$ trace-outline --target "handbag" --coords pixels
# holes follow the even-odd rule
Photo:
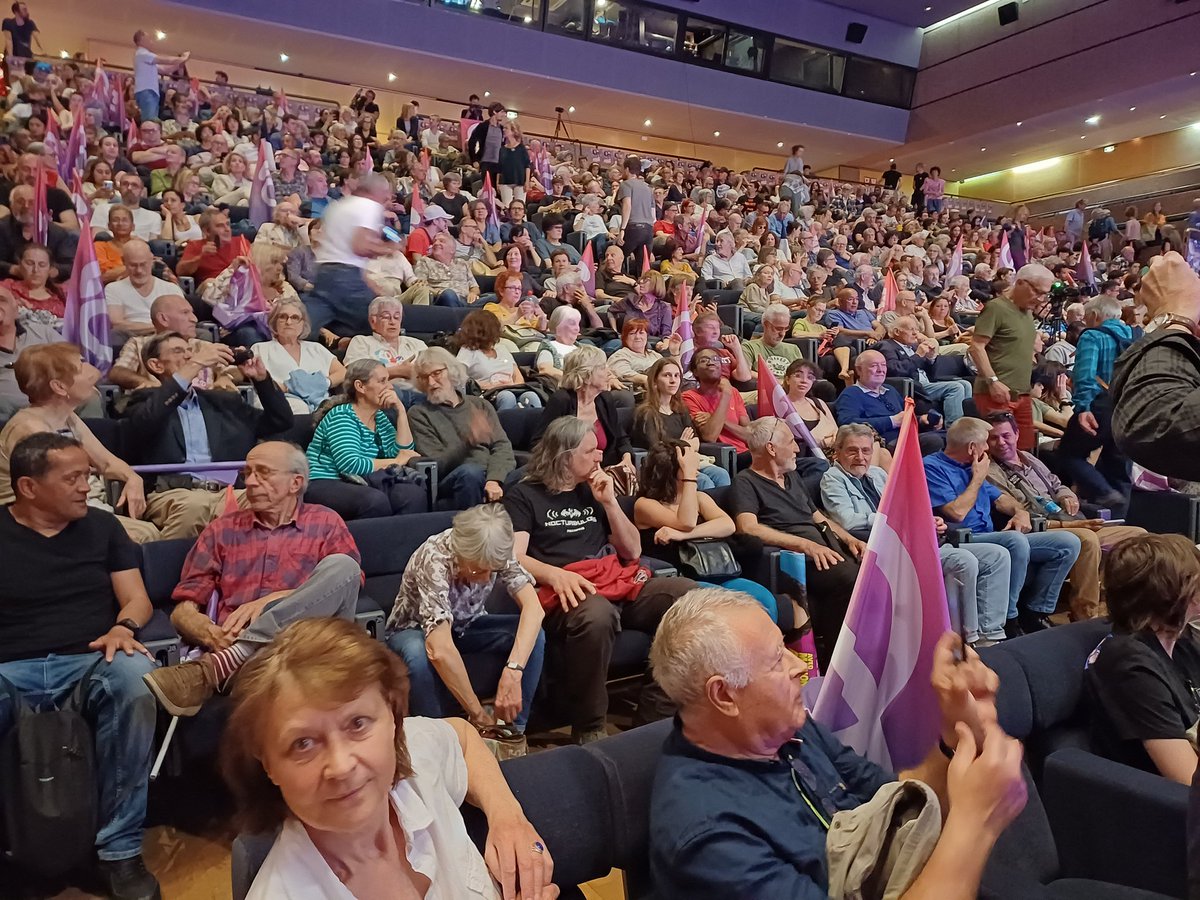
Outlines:
[[[637,495],[639,484],[637,472],[632,472],[619,465],[603,468],[604,472],[612,477],[615,495],[619,497],[633,497]]]
[[[733,578],[741,575],[741,567],[728,544],[715,537],[681,541],[678,546],[678,555],[681,571],[687,577],[697,580],[710,580],[714,578]]]

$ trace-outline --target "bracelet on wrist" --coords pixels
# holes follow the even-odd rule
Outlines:
[[[695,479],[689,479],[685,478],[680,480],[684,483],[688,483],[697,484],[699,480]]]

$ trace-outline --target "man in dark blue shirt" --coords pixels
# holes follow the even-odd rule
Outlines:
[[[650,817],[650,859],[657,895],[667,900],[762,900],[768,898],[811,900],[828,897],[826,837],[833,814],[861,806],[895,776],[843,746],[824,727],[809,717],[801,692],[806,665],[784,646],[780,632],[756,601],[743,593],[704,587],[685,594],[662,619],[650,655],[657,682],[680,709],[674,730],[666,741],[654,784]],[[938,846],[903,899],[973,900],[993,842],[1025,804],[1020,745],[998,729],[994,701],[998,678],[968,649],[968,661],[957,665],[953,660],[954,635],[946,635],[938,647],[932,680],[942,708],[942,740],[918,767],[899,776],[922,781],[937,793],[946,816]]]

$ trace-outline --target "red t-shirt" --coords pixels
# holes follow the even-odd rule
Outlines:
[[[418,227],[409,234],[405,247],[405,255],[414,263],[417,257],[428,255],[432,242],[428,231],[423,227]]]
[[[683,397],[684,402],[693,417],[699,412],[712,414],[720,403],[720,392],[708,396],[694,389],[684,392]],[[739,392],[732,391],[726,415],[726,422],[739,423],[749,415]],[[746,452],[748,448],[744,441],[730,433],[727,427],[720,432],[719,441],[734,447],[737,452]]]
[[[237,256],[237,248],[241,241],[226,241],[219,247],[215,253],[206,254],[202,252],[207,241],[199,240],[195,240],[187,242],[180,261],[187,261],[198,260],[197,268],[192,275],[198,287],[205,281],[218,275],[228,267]]]

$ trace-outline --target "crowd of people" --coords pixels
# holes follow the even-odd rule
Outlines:
[[[1185,629],[1200,586],[1196,548],[1119,523],[1132,487],[1108,395],[1118,357],[1148,326],[1141,294],[1145,249],[1181,247],[1165,220],[1137,234],[1082,226],[1086,203],[1060,227],[1031,228],[1024,206],[997,220],[950,205],[938,166],[919,170],[910,196],[888,172],[879,186],[825,188],[796,147],[777,175],[629,156],[613,168],[547,153],[498,102],[462,111],[478,123],[465,142],[412,102],[389,129],[370,90],[306,118],[185,75],[188,56],[155,54],[144,31],[135,36],[135,76],[120,90],[138,137],[130,144],[95,102],[96,70],[82,62],[14,64],[37,29],[17,2],[12,41],[0,233],[0,503],[0,527],[17,572],[0,591],[0,673],[30,702],[50,701],[91,679],[101,814],[97,851],[111,897],[158,896],[140,856],[156,704],[174,716],[194,716],[218,691],[234,693],[224,767],[248,825],[283,829],[252,896],[280,896],[302,883],[366,896],[397,880],[447,896],[492,896],[487,872],[524,897],[555,897],[548,848],[525,819],[479,735],[520,745],[536,704],[560,705],[577,744],[609,734],[607,675],[618,632],[642,631],[654,644],[634,723],[677,715],[652,802],[652,866],[663,897],[809,895],[825,890],[824,836],[814,820],[782,856],[753,836],[797,816],[789,776],[803,795],[835,799],[816,817],[860,806],[895,777],[854,755],[807,715],[800,692],[807,664],[790,650],[811,632],[817,666],[827,667],[853,592],[911,397],[948,597],[963,612],[962,635],[944,640],[933,674],[943,715],[941,743],[908,777],[923,781],[950,811],[943,838],[906,898],[971,896],[991,845],[1024,804],[1019,747],[995,725],[995,678],[974,651],[1050,627],[1060,606],[1076,621],[1112,613],[1114,631],[1088,672],[1110,754],[1182,782],[1194,773],[1196,645]],[[363,563],[346,521],[430,512],[457,514],[410,557],[379,643],[352,625]],[[179,665],[155,667],[137,638],[152,615],[134,543],[191,538],[170,621],[195,655]],[[92,242],[102,275],[116,362],[103,374],[61,338],[65,281],[81,242]],[[686,553],[704,541],[803,553],[807,597],[778,596],[751,578],[690,571]],[[84,121],[86,229],[45,135],[50,116],[64,133]],[[406,309],[429,304],[464,309],[457,330],[424,342],[403,332]],[[493,836],[485,857],[473,849],[457,809],[464,797],[484,809]],[[251,217],[253,179],[273,154],[274,207],[263,222]],[[777,380],[803,428],[758,405],[762,372]],[[515,414],[537,417],[530,456],[518,458],[505,423]],[[266,312],[234,316],[247,273],[261,290]],[[504,660],[488,685],[474,683],[464,660],[483,654]],[[48,183],[46,243],[34,239],[35,186]],[[403,836],[421,815],[431,843],[418,854]],[[121,440],[100,440],[86,420],[111,416]],[[488,609],[497,580],[517,611]],[[0,731],[15,712],[0,695]],[[657,576],[644,556],[677,567]],[[1100,276],[1080,275],[1086,251]],[[436,463],[436,493],[420,463]]]

